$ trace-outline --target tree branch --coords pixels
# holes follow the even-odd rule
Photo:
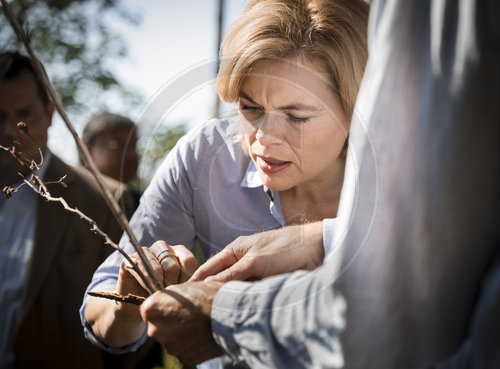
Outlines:
[[[92,296],[109,299],[121,302],[126,302],[131,303],[137,305],[141,305],[142,303],[145,299],[144,297],[131,294],[128,294],[125,296],[114,293],[108,292],[103,292],[89,291],[88,294]]]
[[[123,255],[145,284],[150,282],[142,272],[137,263],[134,263],[128,254],[114,242],[110,239],[109,235],[100,229],[96,222],[78,209],[69,205],[63,197],[53,197],[45,184],[50,183],[56,183],[66,187],[64,180],[66,176],[64,176],[58,180],[45,183],[33,170],[39,169],[43,163],[43,155],[39,148],[40,160],[39,164],[35,160],[30,160],[21,157],[14,147],[8,148],[0,144],[0,149],[7,151],[20,165],[28,170],[30,175],[28,180],[23,174],[19,173],[20,177],[22,178],[22,182],[19,186],[15,187],[6,186],[3,190],[4,195],[9,199],[14,193],[19,191],[24,185],[28,186],[46,200],[50,202],[58,202],[68,211],[76,214],[82,219],[88,222],[91,226],[90,230],[101,236],[105,242]],[[20,128],[23,132],[27,133],[26,129]],[[19,124],[22,128],[22,123]]]
[[[145,282],[151,292],[155,290],[161,290],[163,286],[156,276],[151,265],[131,229],[123,212],[103,182],[102,176],[96,167],[86,147],[78,136],[67,115],[60,99],[48,78],[42,65],[31,48],[29,38],[25,33],[5,0],[0,0],[6,16],[18,38],[24,45],[30,57],[38,79],[42,82],[57,110],[73,137],[81,157],[85,165],[90,171],[94,177],[105,200],[112,213],[120,226],[127,234],[135,250],[143,263],[145,268],[153,282],[153,287],[148,279]]]

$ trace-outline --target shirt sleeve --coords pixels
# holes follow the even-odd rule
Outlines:
[[[120,354],[137,350],[147,339],[147,329],[145,329],[140,339],[133,344],[117,348],[108,346],[95,336],[90,326],[85,319],[85,313],[89,298],[88,291],[98,291],[100,292],[114,289],[115,288],[121,263],[123,259],[122,255],[117,252],[115,252],[108,257],[97,269],[93,276],[92,281],[86,290],[83,303],[79,311],[81,320],[84,330],[84,335],[88,340],[101,349],[114,354]],[[130,253],[134,251],[131,245],[126,245],[126,250]]]
[[[246,363],[251,368],[273,368],[277,367],[296,368],[309,367],[338,368],[343,367],[343,359],[339,338],[345,324],[345,302],[342,296],[336,292],[332,285],[338,271],[338,258],[332,258],[313,273],[300,271],[292,274],[272,277],[256,283],[234,281],[226,284],[217,293],[212,306],[212,329],[215,340],[233,360]]]
[[[336,219],[332,218],[328,218],[330,219],[323,219],[323,235],[324,255],[328,255],[334,244],[335,231]]]
[[[185,136],[164,160],[141,199],[140,205],[130,221],[130,227],[141,245],[150,245],[159,240],[164,240],[171,244],[182,244],[192,248],[195,242],[194,219],[192,213],[192,192],[191,185],[193,173],[197,173],[193,167],[196,162],[193,152]],[[124,257],[116,250],[101,264],[94,274],[91,282],[87,288],[80,311],[80,317],[84,330],[85,337],[102,349],[116,354],[135,350],[147,340],[146,329],[140,340],[129,346],[118,348],[109,347],[100,341],[94,334],[85,319],[85,311],[89,298],[88,291],[97,291],[114,290],[118,277],[119,269]],[[130,254],[135,252],[128,236],[124,234],[120,241],[119,246]]]

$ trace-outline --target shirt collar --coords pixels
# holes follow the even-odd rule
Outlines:
[[[52,158],[52,154],[48,148],[46,151],[42,165],[40,169],[34,169],[35,174],[43,180],[51,159]],[[35,192],[25,184],[18,192],[17,194],[13,194],[13,196],[36,196]],[[7,200],[3,194],[0,194],[0,210]],[[21,181],[18,182],[11,187],[16,187],[20,185]],[[29,173],[28,176],[29,178]]]
[[[258,173],[257,169],[253,160],[249,160],[249,165],[248,163],[247,169],[240,184],[240,187],[249,188],[253,188],[262,187],[264,192],[267,194],[271,201],[274,201],[275,195],[274,197],[274,192],[270,189],[263,185],[262,181]]]
[[[249,163],[247,167],[246,171],[240,184],[241,187],[252,188],[256,188],[264,185],[263,184],[262,181],[257,171],[257,169],[253,160],[249,160]]]
[[[45,180],[45,174],[46,172],[52,157],[52,155],[51,151],[47,148],[44,156],[42,165],[40,169],[39,170],[35,170],[35,172],[37,175],[39,177],[44,180]]]

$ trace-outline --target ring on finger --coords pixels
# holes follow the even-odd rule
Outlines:
[[[173,257],[176,258],[175,254],[169,249],[164,249],[164,250],[159,253],[158,252],[157,258],[159,263],[161,264],[163,260],[169,257]]]

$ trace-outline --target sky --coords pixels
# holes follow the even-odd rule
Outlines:
[[[108,101],[111,110],[127,115],[137,122],[142,122],[145,115],[150,113],[153,105],[161,110],[153,117],[160,124],[174,125],[182,122],[191,127],[204,121],[212,116],[215,99],[213,80],[215,76],[215,68],[211,68],[216,56],[218,0],[122,0],[123,5],[133,13],[138,14],[141,20],[138,26],[130,25],[115,19],[110,19],[109,27],[117,31],[127,42],[129,54],[126,58],[113,62],[112,67],[123,85],[142,96],[144,101],[139,107],[127,110],[120,101]],[[77,163],[77,152],[71,136],[60,118],[56,117],[49,131],[49,149],[72,165]],[[248,0],[224,0],[224,30],[241,14]],[[196,87],[182,92],[175,83],[184,79],[195,72],[199,72],[201,65],[205,74],[198,78],[199,82]],[[174,88],[174,98],[167,104],[158,99],[162,92]],[[76,123],[79,134],[84,125]]]

